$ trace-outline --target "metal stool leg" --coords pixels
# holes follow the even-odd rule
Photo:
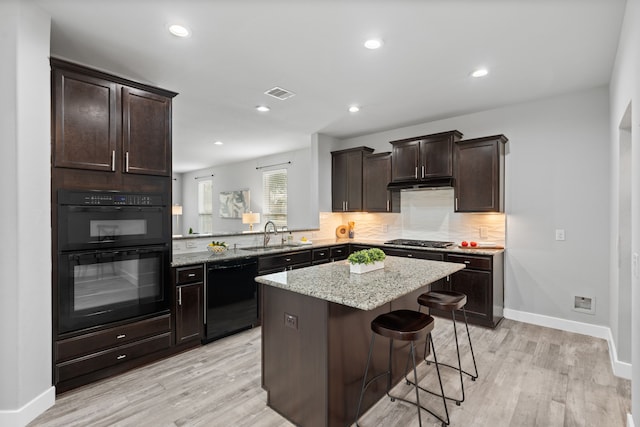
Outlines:
[[[367,363],[364,374],[362,386],[356,413],[355,422],[356,426],[358,426],[358,420],[364,393],[370,382],[368,384],[367,381],[368,371],[372,355],[374,344],[375,337],[375,333],[372,333],[369,352],[368,354]],[[378,377],[374,377],[371,381],[372,381]]]
[[[478,372],[476,362],[472,345],[471,341],[471,337],[469,331],[466,312],[466,311],[463,305],[462,309],[465,322],[466,330],[468,339],[473,362],[474,366],[475,375],[472,375],[465,372],[465,373],[471,377],[472,381],[475,381],[478,377]]]

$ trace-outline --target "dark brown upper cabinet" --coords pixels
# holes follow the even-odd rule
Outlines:
[[[171,176],[171,103],[176,93],[141,84],[68,62],[51,58],[52,76],[53,167],[122,173]]]
[[[371,154],[374,150],[367,147],[359,147],[355,148],[331,152],[332,158],[332,212],[351,212],[363,210],[363,162],[366,155]]]
[[[365,156],[363,166],[363,210],[369,212],[400,212],[400,193],[397,191],[391,191],[386,188],[391,180],[392,160],[392,156],[390,152],[384,152]]]
[[[454,144],[455,212],[504,212],[504,173],[505,145],[508,140],[504,135],[496,135],[481,138],[458,141]]]
[[[390,141],[393,146],[392,163],[392,182],[420,181],[438,178],[449,178],[453,176],[453,143],[461,139],[462,135],[458,130],[451,131],[394,141]]]

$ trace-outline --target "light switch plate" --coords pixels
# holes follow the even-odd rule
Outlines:
[[[565,239],[565,230],[563,229],[556,229],[555,232],[555,240],[558,241],[564,241]]]
[[[480,238],[486,239],[488,236],[488,227],[484,226],[480,226],[482,227],[479,227],[479,234]]]

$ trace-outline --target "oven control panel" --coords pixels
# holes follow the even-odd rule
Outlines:
[[[165,206],[162,195],[151,193],[133,193],[111,192],[97,191],[87,192],[83,192],[64,190],[60,190],[58,194],[58,205],[95,206]]]

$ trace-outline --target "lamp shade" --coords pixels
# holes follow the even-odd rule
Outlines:
[[[182,207],[183,206],[175,204],[177,205],[172,205],[172,215],[182,215]]]
[[[251,212],[247,213],[243,213],[242,216],[242,223],[245,224],[251,224],[260,223],[260,214],[258,213],[254,213]]]

